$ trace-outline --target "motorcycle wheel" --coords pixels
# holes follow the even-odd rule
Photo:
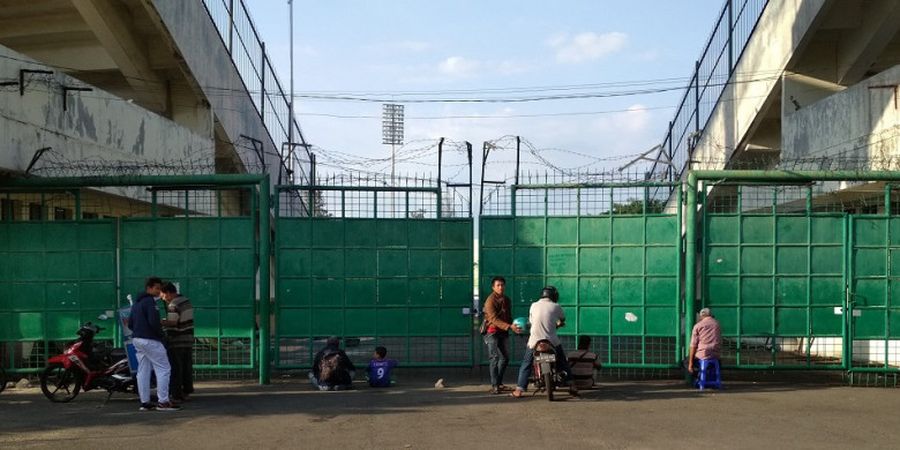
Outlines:
[[[46,367],[40,376],[42,393],[52,402],[59,403],[71,402],[79,393],[82,386],[81,378],[77,372],[72,370],[67,369],[60,364],[51,364]]]
[[[549,402],[554,400],[554,391],[555,385],[553,377],[553,374],[551,370],[547,370],[543,372],[543,381]]]

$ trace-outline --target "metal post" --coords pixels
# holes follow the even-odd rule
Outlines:
[[[473,168],[472,163],[473,147],[470,142],[466,141],[467,154],[469,169],[469,201],[468,214],[469,218],[473,217],[472,207],[473,187]]]
[[[81,193],[80,189],[75,189],[70,192],[73,196],[75,200],[75,204],[74,219],[75,221],[79,221],[83,220],[82,216]]]
[[[514,178],[516,186],[519,184],[520,160],[521,151],[521,140],[520,136],[516,136],[516,158],[515,176]]]
[[[314,188],[316,184],[316,158],[314,153],[310,153],[310,164],[309,187],[309,217],[315,217],[315,195]]]
[[[689,172],[687,186],[687,202],[686,221],[685,244],[684,248],[685,256],[685,331],[685,349],[688,356],[692,330],[695,322],[696,273],[696,264],[697,214],[697,198],[698,180],[694,172]],[[685,377],[689,380],[692,375],[687,373]]]
[[[842,342],[843,346],[841,363],[844,370],[852,370],[852,351],[853,347],[852,343],[853,339],[852,332],[852,304],[853,300],[851,292],[853,266],[851,257],[853,244],[852,238],[853,234],[852,226],[853,222],[847,212],[844,212],[843,219],[842,235],[843,247],[843,278],[844,292],[842,332]]]
[[[270,327],[270,259],[271,255],[270,244],[271,235],[269,214],[270,208],[270,183],[268,179],[264,179],[259,185],[259,235],[260,241],[259,276],[260,280],[259,297],[259,327],[260,341],[259,356],[259,384],[270,384],[270,348],[271,344]]]
[[[288,0],[289,8],[289,24],[290,55],[289,59],[290,63],[290,93],[289,104],[288,131],[289,155],[293,150],[293,136],[294,96],[294,26],[293,22],[294,18],[293,9],[293,0]]]
[[[695,113],[695,134],[692,140],[699,140],[699,136],[698,136],[700,128],[700,86],[699,79],[701,63],[700,61],[697,61],[695,67]],[[693,149],[695,145],[691,145],[690,152],[691,150],[691,155],[688,156],[692,158]]]
[[[443,146],[445,139],[444,137],[441,137],[438,144],[438,156],[437,179],[437,189],[438,187],[437,195],[437,219],[442,219],[442,211],[443,207],[442,202],[442,168]]]
[[[261,91],[260,104],[260,115],[264,126],[266,125],[265,114],[265,110],[266,88],[265,90],[266,79],[265,75],[266,71],[266,63],[267,59],[266,54],[266,47],[264,41],[260,45],[262,54],[260,72]]]
[[[668,159],[670,164],[667,167],[668,181],[674,182],[675,172],[674,165],[674,151],[672,139],[672,133],[674,125],[674,121],[670,121],[669,124],[667,137],[666,139],[668,143]]]
[[[483,146],[482,156],[481,175],[481,182],[479,190],[479,218],[481,217],[483,206],[484,197],[485,181],[485,172],[486,164],[488,153],[488,143],[484,141]]]
[[[681,185],[675,186],[677,209],[676,214],[679,230],[682,225],[683,203],[683,189]],[[676,333],[676,364],[680,364],[684,359],[684,349],[682,343],[683,335],[679,327]],[[678,277],[676,293],[676,297],[680,294],[684,277],[683,272],[684,268],[682,259],[679,256],[677,263],[676,273]],[[679,231],[677,243],[677,255],[683,255],[684,244]],[[684,307],[680,299],[677,302],[677,314],[680,326],[680,319],[684,314]]]
[[[885,183],[883,216],[885,217],[884,237],[884,241],[888,246],[892,241],[890,221],[891,211],[891,183]],[[883,324],[885,332],[884,353],[884,369],[889,368],[890,356],[891,349],[887,333],[890,329],[890,311],[885,311],[884,320]],[[885,266],[890,273],[892,267],[891,260],[891,250],[885,252]],[[884,291],[886,305],[890,296],[890,292]],[[891,289],[889,284],[884,287]]]
[[[729,25],[727,41],[728,45],[727,49],[728,53],[729,75],[732,75],[735,67],[734,62],[734,54],[733,50],[734,36],[734,13],[733,0],[728,0],[726,6],[728,10],[728,15]]]
[[[229,55],[233,55],[234,28],[234,0],[229,0],[228,13],[229,11],[229,20],[228,43],[228,48],[227,48]]]

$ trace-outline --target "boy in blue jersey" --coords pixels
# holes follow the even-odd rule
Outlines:
[[[392,359],[386,359],[387,349],[382,346],[378,346],[375,350],[373,357],[367,368],[368,379],[370,387],[391,387],[391,382],[390,375],[393,368],[397,366],[397,361]]]

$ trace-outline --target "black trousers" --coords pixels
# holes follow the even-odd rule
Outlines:
[[[170,348],[167,350],[169,361],[171,366],[170,389],[170,396],[176,399],[183,399],[185,396],[194,392],[193,383],[192,352],[192,348]]]

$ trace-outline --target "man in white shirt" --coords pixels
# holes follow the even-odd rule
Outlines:
[[[562,348],[560,339],[557,333],[557,329],[565,325],[565,313],[558,303],[559,294],[556,288],[552,286],[547,286],[542,291],[540,299],[532,304],[529,312],[530,334],[520,368],[517,387],[512,393],[512,397],[521,397],[526,390],[531,373],[534,357],[534,350],[537,343],[542,340],[547,340],[554,348],[556,353],[557,369],[565,374],[567,381],[571,382],[572,378],[565,351]],[[574,384],[570,384],[570,393],[577,394],[577,389]]]

